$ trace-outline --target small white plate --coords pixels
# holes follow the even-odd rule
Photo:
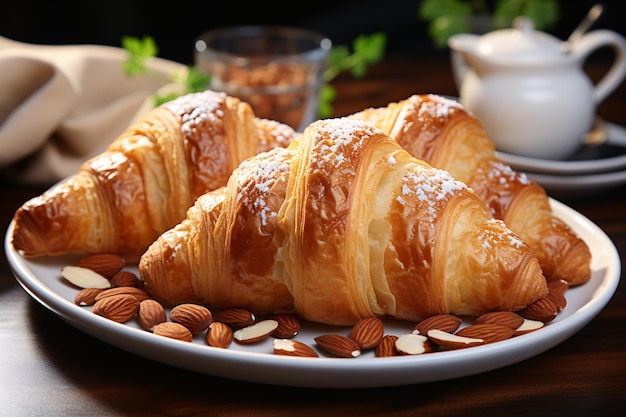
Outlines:
[[[89,308],[75,305],[73,300],[77,290],[66,284],[60,275],[60,269],[77,258],[65,257],[28,260],[21,257],[11,245],[12,223],[8,229],[5,241],[5,249],[8,261],[18,281],[33,298],[74,326],[103,341],[138,355],[174,366],[211,375],[254,382],[291,386],[331,388],[352,388],[394,386],[451,379],[489,371],[519,362],[539,354],[566,340],[590,322],[607,304],[617,288],[621,271],[620,261],[617,250],[608,236],[592,222],[569,207],[552,200],[555,213],[568,223],[588,244],[592,252],[592,278],[587,284],[566,291],[567,306],[556,319],[540,330],[504,341],[478,347],[413,356],[378,358],[370,351],[353,360],[327,357],[320,352],[320,358],[302,358],[273,355],[271,339],[252,345],[239,345],[234,343],[227,349],[210,348],[202,335],[196,336],[192,344],[154,335],[142,329],[135,323],[120,324],[93,314]],[[326,326],[305,324],[296,339],[315,347],[313,337],[330,332],[349,334],[349,329]],[[409,323],[385,322],[387,334],[402,334],[413,328]]]
[[[516,170],[520,171],[538,173],[555,174],[564,176],[569,175],[589,174],[602,173],[623,169],[626,169],[626,153],[614,156],[609,156],[604,158],[572,160],[550,160],[528,157],[506,153],[501,151],[497,151],[496,156]]]

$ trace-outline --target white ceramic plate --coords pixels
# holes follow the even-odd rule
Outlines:
[[[327,357],[313,358],[284,357],[272,354],[272,342],[268,340],[255,345],[233,345],[226,350],[209,347],[201,336],[188,343],[154,335],[139,328],[135,323],[121,324],[107,320],[92,313],[89,308],[76,306],[73,301],[76,290],[67,285],[60,275],[60,268],[76,259],[71,257],[25,260],[10,245],[11,223],[5,239],[6,256],[18,281],[33,298],[77,328],[105,342],[147,358],[185,369],[216,376],[255,382],[291,386],[330,388],[352,388],[394,386],[450,379],[484,372],[513,364],[539,354],[564,341],[590,322],[606,305],[617,288],[621,269],[619,257],[615,246],[603,231],[579,213],[556,201],[552,201],[556,214],[563,218],[590,246],[593,257],[592,266],[593,274],[589,283],[567,291],[567,306],[554,321],[538,331],[508,340],[479,347],[414,356],[378,358],[370,351],[353,360]],[[347,335],[350,329],[306,324],[297,339],[314,347],[313,337],[323,333],[342,332]],[[399,335],[411,329],[410,323],[386,323],[386,333]]]
[[[615,187],[626,183],[626,170],[621,171],[582,175],[571,175],[567,176],[525,172],[528,177],[545,188],[547,192],[571,192],[574,196],[578,193],[595,192],[599,192],[609,188]]]

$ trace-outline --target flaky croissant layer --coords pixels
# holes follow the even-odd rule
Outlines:
[[[244,161],[233,173],[225,187],[199,197],[182,222],[161,235],[142,256],[138,267],[149,292],[164,303],[198,302],[219,308],[246,307],[258,314],[281,311],[295,312],[310,321],[343,325],[371,316],[389,316],[416,321],[435,314],[445,313],[475,315],[494,310],[518,310],[547,295],[547,284],[533,251],[500,220],[495,220],[475,192],[445,172],[416,159],[381,131],[363,122],[341,118],[319,121],[311,125],[287,148],[275,148]]]
[[[583,284],[591,278],[591,253],[586,243],[575,234],[572,229],[552,212],[545,190],[522,173],[517,172],[497,158],[494,145],[478,120],[458,103],[440,96],[424,94],[415,95],[396,103],[390,103],[387,107],[366,109],[348,117],[357,120],[363,120],[379,128],[395,140],[412,155],[429,163],[434,167],[448,171],[457,179],[469,185],[487,205],[492,215],[502,220],[534,250],[548,280],[565,280],[572,285]]]
[[[25,203],[14,215],[13,246],[26,256],[57,255],[71,252],[84,253],[114,252],[136,260],[159,235],[182,220],[195,199],[206,192],[225,185],[233,169],[244,159],[277,146],[287,146],[296,133],[290,128],[277,122],[256,118],[249,105],[222,93],[207,91],[181,97],[151,111],[131,126],[110,145],[105,152],[86,162],[75,175],[52,187],[42,195]]]

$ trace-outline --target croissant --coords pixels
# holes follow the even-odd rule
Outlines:
[[[30,200],[17,210],[14,216],[13,246],[25,256],[57,255],[67,253],[95,253],[114,252],[136,260],[159,235],[181,221],[196,198],[206,192],[225,185],[233,169],[244,159],[277,146],[287,146],[296,133],[290,127],[273,121],[257,118],[249,105],[223,93],[207,91],[184,96],[151,110],[111,143],[104,153],[85,162],[76,174],[51,187],[41,195]]]
[[[496,156],[494,144],[489,139],[478,119],[456,102],[436,95],[416,95],[396,103],[390,103],[387,107],[367,109],[347,117],[354,119],[366,121],[379,128],[396,140],[404,148],[415,157],[426,161],[433,166],[450,172],[452,176],[470,186],[485,202],[493,216],[502,220],[533,249],[548,280],[565,280],[572,285],[583,284],[591,278],[591,253],[586,243],[575,234],[571,228],[553,213],[545,190],[522,173],[518,173]]]
[[[480,198],[465,184],[413,157],[396,142],[381,131],[363,122],[340,118],[316,121],[286,148],[275,148],[244,161],[233,173],[226,186],[199,197],[180,224],[162,234],[139,260],[139,271],[148,292],[166,305],[194,302],[219,308],[244,307],[258,314],[274,312],[293,312],[310,321],[336,325],[352,324],[364,317],[387,316],[416,321],[438,313],[475,315],[494,310],[518,310],[547,295],[547,282],[531,249],[499,220],[493,218]]]

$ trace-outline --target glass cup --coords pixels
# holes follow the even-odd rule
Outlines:
[[[284,123],[300,131],[317,119],[320,91],[323,84],[323,74],[332,43],[329,39],[318,33],[296,28],[272,26],[239,26],[212,30],[204,33],[196,40],[194,55],[196,67],[212,75],[210,89],[223,92],[249,103],[258,117],[274,120]]]

